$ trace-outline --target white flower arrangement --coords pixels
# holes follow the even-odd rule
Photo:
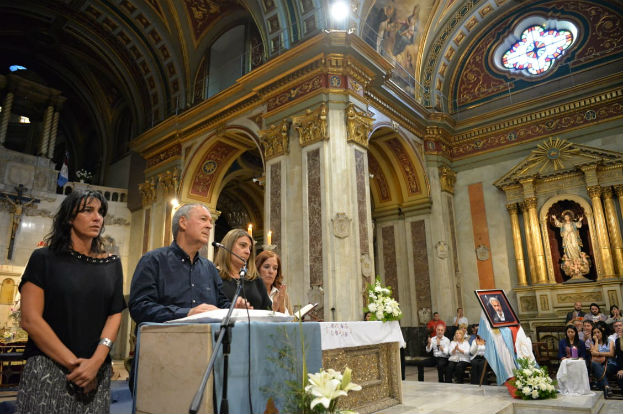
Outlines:
[[[370,312],[370,320],[387,321],[399,320],[402,316],[402,312],[397,301],[392,298],[392,290],[388,287],[382,286],[379,277],[377,277],[374,284],[370,284],[367,288],[368,306],[364,308],[364,312]]]
[[[93,178],[93,174],[91,172],[84,169],[81,169],[76,171],[76,176],[79,180],[83,180],[85,181],[89,180]]]
[[[512,384],[516,387],[516,397],[524,399],[541,399],[556,398],[556,393],[555,382],[549,377],[545,368],[537,368],[534,362],[524,358],[518,358],[518,362],[519,368],[514,370],[515,379]]]
[[[362,387],[359,385],[351,382],[351,369],[346,367],[343,374],[332,369],[322,370],[315,374],[308,373],[308,385],[305,386],[305,392],[312,397],[310,404],[310,409],[314,412],[349,414],[353,411],[336,411],[336,406],[338,398],[342,396],[346,396],[349,391],[359,391]]]

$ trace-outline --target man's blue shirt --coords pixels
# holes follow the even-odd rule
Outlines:
[[[143,255],[136,267],[131,284],[129,303],[130,314],[137,324],[145,322],[155,322],[160,323],[171,320],[186,317],[190,309],[203,303],[215,305],[220,308],[226,308],[230,307],[230,302],[222,292],[222,280],[215,266],[208,260],[196,254],[193,260],[173,241],[171,245],[153,250]]]

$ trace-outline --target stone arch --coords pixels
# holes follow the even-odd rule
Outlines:
[[[551,207],[558,202],[567,200],[572,201],[580,205],[584,211],[587,219],[589,237],[591,246],[598,246],[598,242],[592,206],[586,199],[581,196],[572,194],[562,194],[552,197],[545,201],[539,211],[539,219],[543,243],[546,251],[545,253],[549,283],[558,283],[555,270],[555,263],[553,263],[553,249],[557,249],[559,246],[553,246],[549,239],[548,212]],[[602,266],[601,259],[599,254],[591,254],[596,270],[597,275],[602,273]]]

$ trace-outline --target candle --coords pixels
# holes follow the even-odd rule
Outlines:
[[[574,358],[578,358],[578,350],[576,346],[574,346],[573,348],[572,346],[571,353],[571,357]]]
[[[249,236],[253,236],[252,231],[253,233],[253,227],[251,223],[248,226],[247,233],[248,231]]]
[[[271,245],[272,233],[273,232],[269,230],[267,234],[267,244],[270,245]]]

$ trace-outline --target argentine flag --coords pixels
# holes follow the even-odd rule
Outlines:
[[[68,175],[67,155],[64,160],[63,164],[60,170],[58,178],[57,183],[59,187],[63,187],[68,181]]]

